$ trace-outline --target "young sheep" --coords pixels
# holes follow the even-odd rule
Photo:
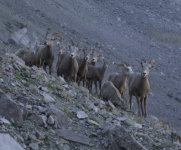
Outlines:
[[[53,34],[51,38],[45,45],[41,50],[36,52],[37,57],[41,57],[38,59],[40,63],[40,66],[43,66],[43,68],[46,72],[46,67],[49,66],[49,74],[51,74],[52,68],[53,63],[54,59],[53,44],[55,40],[57,40],[58,37],[61,40],[63,40],[63,38],[60,34],[56,33],[54,34]]]
[[[62,57],[62,62],[61,60],[60,64],[57,65],[57,76],[63,76],[67,81],[68,79],[68,81],[72,79],[76,82],[78,69],[79,68],[76,58],[77,54],[79,49],[77,47],[71,48],[74,50],[71,54],[67,53],[61,54],[65,56]]]
[[[118,66],[122,67],[122,69],[120,73],[113,73],[109,75],[108,80],[109,82],[110,80],[119,91],[121,95],[122,99],[124,99],[126,102],[125,96],[126,92],[126,88],[127,84],[126,81],[128,77],[132,72],[133,74],[132,68],[128,65],[124,63],[125,64],[118,64]]]
[[[105,62],[104,57],[103,60],[104,62],[102,66],[98,67],[94,66],[90,66],[89,69],[88,73],[87,74],[87,79],[93,81],[95,85],[96,91],[96,95],[97,93],[97,82],[99,82],[99,87],[100,93],[101,95],[101,87],[102,81],[104,77],[104,75],[108,67],[111,63],[109,63]],[[93,87],[89,87],[90,92],[92,88]]]
[[[140,116],[141,115],[140,108],[142,112],[142,116],[146,117],[147,115],[147,107],[146,109],[148,95],[150,90],[150,86],[148,78],[150,70],[155,62],[153,59],[149,64],[145,62],[141,62],[142,68],[142,72],[140,73],[133,73],[129,76],[128,83],[130,99],[129,101],[130,107],[131,110],[132,106],[132,96],[135,96],[137,100],[138,110],[138,116]],[[143,108],[143,100],[144,102],[144,111]]]
[[[94,53],[95,52],[94,49],[90,49],[92,50],[92,54],[94,55],[92,59],[90,63],[88,63],[88,72],[86,73],[90,74],[89,71],[91,67],[92,69],[92,66],[96,66],[96,65],[98,61],[98,60],[102,54],[103,51],[101,50],[98,51],[98,54],[97,52],[95,56]],[[93,81],[91,78],[87,78],[89,79],[86,79],[86,85],[89,90],[92,91],[92,87]]]
[[[79,67],[78,74],[77,72],[77,76],[78,80],[77,78],[78,85],[80,85],[80,82],[83,81],[83,86],[85,86],[86,81],[86,77],[88,70],[88,61],[90,57],[91,53],[92,55],[92,51],[91,49],[90,53],[86,54],[88,55],[86,57],[85,50],[83,49],[84,54],[84,58],[77,58],[77,60]]]

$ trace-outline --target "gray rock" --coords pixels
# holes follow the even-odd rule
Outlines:
[[[36,133],[36,137],[40,140],[44,140],[45,139],[45,135],[42,133],[37,131]]]
[[[104,100],[108,101],[109,99],[113,104],[121,106],[124,110],[125,108],[124,100],[122,99],[120,94],[118,90],[113,84],[112,82],[108,81],[104,83],[101,89],[101,94]]]
[[[47,103],[55,103],[56,102],[54,98],[53,98],[49,95],[45,93],[43,93],[44,101]]]
[[[50,125],[54,125],[55,121],[53,117],[50,115],[48,118],[47,123]]]
[[[68,116],[63,112],[55,107],[53,104],[51,104],[47,112],[47,116],[48,115],[54,116],[53,117],[55,121],[55,125],[56,124],[58,128],[60,128],[64,126],[64,127],[68,126],[69,122]]]
[[[1,90],[0,91],[0,115],[8,119],[9,120],[13,120],[17,125],[21,125],[23,121],[23,112],[11,98],[10,96],[6,94]]]
[[[34,143],[31,143],[29,144],[30,150],[39,150],[39,148],[38,144]]]
[[[90,141],[90,140],[87,136],[79,134],[76,133],[71,130],[61,129],[63,130],[57,129],[59,130],[56,130],[57,135],[67,140],[83,144],[91,146]]]
[[[80,119],[84,119],[89,117],[88,116],[84,111],[78,111],[77,113],[77,117]]]
[[[25,150],[8,134],[2,134],[1,132],[0,137],[0,150]]]
[[[1,118],[0,120],[3,124],[8,125],[12,124],[9,122],[10,121],[4,118]]]
[[[42,126],[47,127],[47,123],[46,123],[47,121],[47,117],[45,115],[41,115],[33,114],[31,118],[38,126]]]
[[[120,127],[109,127],[103,130],[104,144],[105,148],[109,150],[123,150],[121,149],[128,150],[147,150],[146,148],[137,141],[136,141],[134,137],[127,132],[124,128],[119,126]]]

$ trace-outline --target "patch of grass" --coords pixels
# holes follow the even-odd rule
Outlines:
[[[44,140],[47,141],[49,140],[49,138],[47,134],[46,133],[45,138]]]
[[[27,82],[23,85],[26,87],[30,87],[31,83],[30,81],[25,81]]]
[[[68,116],[68,117],[72,118],[73,116],[72,112],[70,112],[68,108],[64,106],[62,109],[60,106],[60,110],[67,114]]]
[[[43,104],[45,104],[45,100],[42,98],[39,102]]]
[[[11,89],[5,88],[3,91],[6,93],[11,93],[15,90]]]
[[[141,119],[135,121],[140,124],[144,124],[143,120]]]
[[[88,113],[92,111],[92,109],[87,107],[84,107],[84,112],[88,114]]]
[[[22,76],[18,74],[16,74],[16,78],[21,81],[22,80]]]
[[[55,90],[57,88],[53,86],[55,85],[54,84],[57,82],[55,81],[50,81],[52,82],[45,83],[44,86],[48,88],[50,90]]]
[[[179,98],[175,97],[175,99],[177,102],[181,102],[181,100]]]
[[[90,120],[92,120],[98,123],[99,125],[99,121],[94,117],[91,117]]]
[[[17,127],[17,124],[12,122],[11,124],[13,127]]]
[[[26,67],[24,66],[20,66],[20,70],[21,72],[25,72],[26,71]]]
[[[169,93],[166,95],[170,98],[173,98],[173,95]]]

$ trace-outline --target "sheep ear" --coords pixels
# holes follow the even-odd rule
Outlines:
[[[151,60],[150,63],[152,66],[156,61],[155,60]]]
[[[156,60],[151,60],[150,63],[150,69],[154,67],[155,61]]]

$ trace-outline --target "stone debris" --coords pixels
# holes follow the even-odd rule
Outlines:
[[[24,62],[12,54],[6,54],[2,62],[2,67],[0,85],[0,133],[9,133],[21,146],[18,150],[24,149],[31,150],[57,150],[64,149],[71,150],[78,149],[111,149],[115,150],[120,149],[163,149],[168,150],[181,148],[179,132],[173,132],[168,125],[166,125],[157,118],[153,116],[148,116],[146,119],[140,118],[125,109],[121,99],[120,105],[115,105],[115,99],[105,101],[92,95],[83,87],[79,87],[74,83],[67,83],[59,77],[57,78],[45,73],[42,68],[33,67],[31,68],[24,65]],[[12,150],[11,145],[7,145]],[[5,150],[8,150],[7,146]]]
[[[90,141],[90,140],[87,136],[79,134],[76,133],[71,130],[56,130],[56,132],[58,135],[66,140],[67,140],[83,144],[91,146]]]
[[[25,150],[18,144],[20,143],[18,143],[8,134],[4,134],[0,133],[0,149],[3,150]]]
[[[78,111],[77,113],[77,117],[80,119],[84,119],[89,117],[88,116],[84,111]]]

